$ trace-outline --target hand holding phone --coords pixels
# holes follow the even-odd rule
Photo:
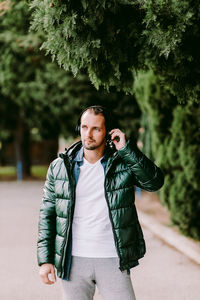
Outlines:
[[[119,150],[125,146],[126,142],[126,137],[124,133],[119,129],[112,129],[109,133],[111,138],[111,142],[115,145],[116,149]]]

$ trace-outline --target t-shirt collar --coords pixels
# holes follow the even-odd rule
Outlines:
[[[74,162],[75,161],[81,164],[82,162],[83,164],[83,158],[84,150],[83,145],[80,150],[79,150],[74,158]],[[108,160],[109,150],[108,152],[106,148],[104,154],[104,155],[101,160],[101,162],[104,162]]]

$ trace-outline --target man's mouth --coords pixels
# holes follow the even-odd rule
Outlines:
[[[94,142],[94,140],[85,140],[85,142],[89,143]]]

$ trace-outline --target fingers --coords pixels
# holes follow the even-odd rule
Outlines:
[[[56,281],[55,267],[54,269],[53,265],[51,270],[52,280],[54,284]]]
[[[53,283],[49,280],[48,275],[49,274],[44,273],[46,274],[40,274],[41,279],[44,284],[51,284]]]
[[[125,136],[125,134],[119,129],[113,129],[108,133],[110,133],[113,139],[118,136],[121,137],[121,136]]]
[[[41,279],[44,284],[46,284],[50,285],[55,283],[56,282],[56,278],[55,269],[53,265],[51,264],[43,264],[40,268],[40,272],[39,272]]]
[[[46,274],[44,275],[42,275],[41,278],[43,283],[46,284],[50,285],[54,283],[53,281],[52,283],[51,279],[50,281],[48,275]]]
[[[111,135],[114,135],[118,133],[119,134],[121,134],[123,132],[119,129],[112,129],[110,132]]]
[[[126,138],[124,133],[119,129],[113,129],[109,132],[111,136],[111,138],[112,140],[115,145],[116,149],[119,150],[125,146],[126,142]]]

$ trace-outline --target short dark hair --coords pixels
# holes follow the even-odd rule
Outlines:
[[[80,134],[80,131],[81,119],[84,113],[88,111],[88,110],[93,112],[96,115],[100,114],[103,115],[105,122],[106,132],[109,132],[113,127],[113,120],[111,112],[106,108],[102,106],[98,105],[92,105],[94,106],[90,106],[83,110],[80,115],[77,123],[76,130],[77,134]]]

